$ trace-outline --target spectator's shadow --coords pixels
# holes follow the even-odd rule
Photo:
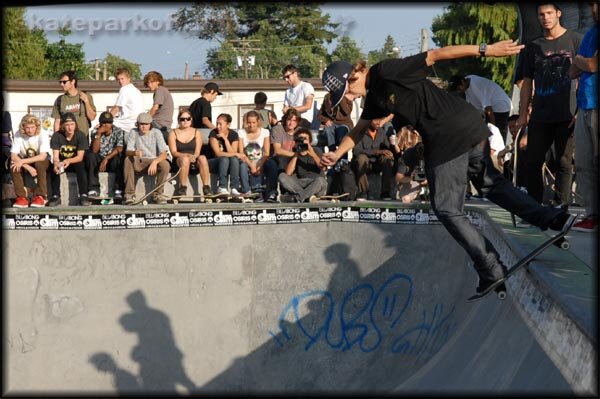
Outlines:
[[[139,376],[134,375],[118,367],[110,355],[103,352],[96,353],[90,357],[90,362],[100,371],[114,373],[114,384],[118,392],[132,391],[176,394],[176,384],[182,385],[189,392],[195,391],[196,386],[187,375],[183,366],[183,353],[176,347],[169,319],[165,313],[148,306],[144,295],[139,289],[126,296],[126,300],[131,308],[131,312],[121,316],[119,322],[126,331],[136,333],[138,337],[138,344],[131,350],[131,358],[139,364]]]

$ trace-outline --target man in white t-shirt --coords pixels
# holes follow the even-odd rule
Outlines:
[[[502,87],[493,81],[483,77],[475,75],[468,75],[464,77],[456,75],[449,80],[449,90],[458,92],[466,101],[485,114],[486,122],[494,124],[500,130],[503,140],[506,140],[508,130],[507,125],[508,118],[512,109],[512,103],[510,98],[502,88]]]
[[[126,135],[136,126],[137,117],[140,113],[144,112],[142,95],[141,91],[134,86],[131,82],[131,75],[130,71],[124,68],[119,68],[116,72],[116,78],[121,87],[117,99],[116,104],[110,109],[110,113],[114,116],[113,125],[125,131]]]
[[[301,119],[300,126],[310,128],[313,122],[314,110],[313,108],[315,91],[313,86],[309,83],[301,80],[299,71],[294,65],[290,64],[283,69],[283,72],[282,78],[288,83],[289,87],[285,92],[284,99],[284,104],[282,110],[284,115],[289,108],[294,108],[301,113]]]

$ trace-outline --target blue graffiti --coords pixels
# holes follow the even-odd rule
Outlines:
[[[422,309],[420,322],[413,326],[406,326],[405,314],[411,305],[413,297],[413,284],[410,276],[398,273],[388,278],[378,289],[367,283],[360,284],[350,289],[342,296],[341,305],[336,305],[336,298],[328,291],[320,290],[308,291],[294,296],[281,312],[278,324],[280,333],[268,332],[281,347],[297,338],[304,346],[304,350],[308,351],[319,342],[323,342],[330,348],[344,352],[356,348],[365,353],[369,353],[385,345],[385,349],[395,354],[411,354],[417,359],[422,356],[435,354],[450,337],[453,326],[451,319],[454,307],[445,316],[443,304],[436,304],[431,312]],[[307,308],[310,312],[301,316],[302,308]],[[298,331],[295,338],[292,331]]]

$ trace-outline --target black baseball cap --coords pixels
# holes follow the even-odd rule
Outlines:
[[[223,93],[219,91],[219,87],[216,83],[212,82],[208,82],[204,87],[207,91],[216,91],[218,95],[222,95]]]
[[[76,118],[74,114],[70,112],[65,112],[67,113],[62,114],[60,118],[61,123],[72,122],[76,122]]]
[[[352,65],[345,61],[337,61],[330,64],[323,73],[322,80],[323,87],[330,93],[332,107],[336,107],[341,101],[348,89],[348,79],[353,69]]]
[[[99,118],[99,122],[102,123],[112,123],[113,121],[113,116],[110,112],[106,111],[104,112],[102,112]]]

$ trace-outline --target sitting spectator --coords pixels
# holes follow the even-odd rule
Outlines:
[[[175,171],[179,168],[179,186],[174,195],[181,196],[186,195],[190,172],[200,173],[203,186],[202,191],[204,196],[212,194],[209,183],[209,168],[206,156],[200,154],[203,141],[201,130],[192,127],[192,119],[190,111],[180,111],[178,115],[178,128],[173,129],[169,134],[168,145],[174,160]]]
[[[501,172],[504,160],[498,160],[497,154],[505,148],[505,144],[500,131],[495,125],[491,123],[487,123],[488,128],[491,134],[488,139],[490,146],[490,156],[493,163],[496,168]]]
[[[336,107],[332,106],[329,92],[327,93],[322,104],[319,115],[319,119],[324,128],[324,132],[327,137],[327,145],[330,151],[334,151],[340,143],[343,138],[354,126],[351,116],[353,108],[353,102],[344,96],[340,102]]]
[[[282,194],[282,202],[313,202],[319,197],[325,195],[327,188],[327,181],[320,166],[320,159],[322,152],[317,148],[313,148],[311,144],[312,137],[309,129],[305,128],[299,128],[294,134],[294,143],[293,154],[289,160],[286,167],[285,173],[281,173],[278,178],[281,185],[289,194]]]
[[[217,84],[213,82],[208,82],[201,91],[201,97],[193,101],[190,106],[189,109],[193,119],[193,128],[204,128],[215,129],[216,127],[212,122],[212,107],[211,103],[216,100],[218,95],[222,95]]]
[[[29,206],[29,201],[27,197],[24,180],[25,173],[33,177],[37,177],[37,182],[33,192],[33,197],[31,203],[31,207],[44,207],[47,201],[47,170],[50,164],[49,160],[51,151],[49,139],[47,135],[41,133],[41,124],[38,118],[31,114],[27,114],[22,119],[19,127],[19,131],[15,134],[12,146],[10,150],[11,158],[10,172],[13,180],[15,193],[17,197],[13,207],[25,208]]]
[[[268,130],[261,127],[260,120],[260,114],[252,109],[244,115],[244,123],[245,129],[241,129],[238,133],[240,142],[239,146],[239,150],[244,156],[240,159],[243,161],[240,166],[241,189],[242,193],[255,192],[263,192],[264,166],[270,155],[270,134]]]
[[[291,64],[284,67],[283,72],[283,78],[289,86],[286,90],[284,96],[283,106],[282,110],[284,114],[291,108],[296,109],[301,114],[301,118],[299,121],[299,125],[303,127],[310,128],[313,121],[314,111],[313,107],[315,91],[313,85],[300,79],[300,71],[293,65]]]
[[[142,94],[140,90],[131,83],[131,74],[129,70],[125,68],[118,68],[115,73],[118,84],[121,86],[115,105],[111,107],[110,111],[114,118],[113,125],[123,130],[125,134],[124,139],[126,143],[126,137],[132,129],[136,127],[136,120],[138,115],[144,111]]]
[[[271,132],[271,142],[273,146],[274,156],[267,162],[268,172],[266,169],[267,181],[267,189],[268,195],[266,200],[269,202],[277,202],[277,188],[278,176],[286,170],[287,164],[294,153],[294,134],[297,129],[301,119],[300,112],[293,108],[289,108],[284,114],[282,118],[282,124],[274,127]]]
[[[274,126],[278,124],[278,119],[273,111],[265,108],[267,103],[267,95],[263,92],[258,92],[255,94],[254,101],[255,107],[254,111],[258,112],[260,116],[263,128],[270,130]]]
[[[79,130],[74,113],[67,112],[62,114],[60,120],[60,129],[51,136],[50,146],[52,150],[53,167],[50,174],[52,191],[52,197],[47,206],[58,206],[61,202],[60,179],[60,175],[65,172],[76,172],[80,205],[89,205],[91,204],[87,196],[88,190],[88,186],[87,175],[84,162],[84,154],[89,148],[88,137]]]
[[[382,127],[376,127],[370,123],[366,132],[356,144],[353,150],[353,156],[352,163],[355,175],[356,175],[359,193],[357,197],[357,201],[365,201],[368,197],[369,190],[368,173],[382,173],[381,182],[381,199],[391,199],[390,191],[392,180],[394,161],[394,156],[390,149],[390,144],[385,131]]]
[[[211,173],[219,172],[219,186],[217,194],[226,194],[239,195],[240,183],[240,160],[243,156],[239,151],[239,137],[236,131],[230,129],[232,118],[230,114],[222,113],[217,118],[217,125],[216,129],[212,130],[209,135],[209,147],[207,153],[208,164]],[[231,180],[231,191],[228,190],[228,183],[229,177]]]
[[[85,162],[88,175],[89,197],[95,197],[99,196],[100,192],[99,172],[111,172],[115,173],[114,189],[114,199],[118,201],[122,200],[122,191],[124,186],[123,171],[123,153],[124,139],[125,131],[113,125],[113,115],[109,112],[103,112],[99,118],[100,125],[97,129],[93,129],[91,133],[92,140],[90,149],[85,156]]]
[[[159,129],[162,133],[166,143],[167,142],[173,122],[174,105],[172,96],[168,89],[164,85],[163,75],[155,71],[149,71],[144,77],[144,85],[154,93],[153,98],[153,106],[150,108],[149,113],[153,118],[153,127]]]
[[[397,198],[404,203],[409,203],[413,201],[420,195],[425,195],[427,188],[427,182],[425,174],[424,159],[424,148],[419,134],[416,142],[405,143],[406,147],[399,158],[396,167],[396,172],[395,179],[398,184]]]
[[[124,203],[127,205],[135,202],[135,196],[136,174],[146,173],[151,176],[157,175],[155,182],[156,186],[162,184],[168,177],[170,169],[170,165],[167,159],[167,153],[168,147],[160,130],[151,127],[152,121],[152,116],[148,113],[140,113],[137,118],[137,127],[132,130],[128,136],[126,147],[126,156],[124,162],[125,198]],[[153,195],[152,199],[154,203],[161,204],[167,203],[163,195],[164,187],[160,187]]]

